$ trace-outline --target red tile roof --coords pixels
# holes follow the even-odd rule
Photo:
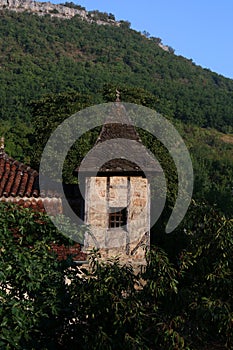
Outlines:
[[[47,212],[51,215],[63,214],[63,210],[61,198],[53,191],[46,195],[40,195],[39,186],[39,173],[30,167],[8,156],[5,152],[0,139],[0,202],[7,202],[17,204],[26,208],[30,208],[36,211],[45,212],[44,205],[46,204]],[[82,262],[87,260],[87,254],[81,251],[81,246],[78,242],[71,246],[67,247],[63,245],[53,244],[52,242],[52,250],[56,253],[59,260],[63,260],[67,258],[68,255],[72,255],[74,261],[78,261]]]
[[[77,243],[72,246],[68,246],[60,245],[53,243],[52,244],[52,250],[57,254],[58,260],[66,260],[69,255],[72,255],[73,260],[76,261],[87,261],[87,254],[81,251],[81,245],[78,243]]]
[[[7,198],[11,196],[14,197],[18,196],[21,197],[39,197],[39,185],[38,176],[39,176],[37,171],[32,169],[28,166],[20,162],[15,160],[7,155],[4,151],[0,151],[0,197],[5,197]]]
[[[4,145],[2,139],[0,141],[0,202],[7,202],[21,205],[25,208],[30,208],[36,211],[45,212],[44,204],[46,207],[48,214],[52,215],[63,214],[62,202],[58,195],[54,193],[40,195],[39,186],[39,175],[37,171],[26,165],[8,156],[8,155],[4,150]]]

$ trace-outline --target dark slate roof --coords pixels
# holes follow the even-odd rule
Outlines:
[[[80,168],[75,169],[75,172],[85,173],[86,175],[98,172],[98,175],[106,175],[106,173],[115,174],[123,174],[125,175],[130,174],[141,175],[147,172],[153,173],[162,171],[161,167],[152,154],[150,154],[142,142],[137,132],[135,127],[129,117],[123,104],[119,102],[115,102],[111,107],[108,117],[106,119],[99,136],[95,144],[95,146],[87,155],[84,159]],[[121,143],[119,140],[115,140],[108,149],[102,147],[105,141],[108,141],[121,138],[125,140],[130,140],[130,151],[128,150],[133,155],[131,160],[135,160],[135,162],[129,160],[131,156],[126,156],[125,151],[126,150],[124,142]],[[111,159],[100,167],[97,165],[101,163],[102,159]],[[118,156],[116,158],[116,148]]]
[[[122,124],[115,122],[116,123],[112,123],[104,124],[102,130],[98,139],[97,140],[96,144],[97,144],[104,141],[116,138],[121,138],[133,140],[140,142],[141,142],[140,138],[133,125],[126,124]]]
[[[39,197],[39,190],[38,171],[34,170],[28,166],[10,157],[6,154],[4,150],[0,150],[0,197],[11,197],[9,196],[16,197],[16,196],[23,197]]]
[[[141,140],[132,122],[127,114],[124,106],[120,102],[115,102],[110,110],[109,115],[106,119],[96,143],[97,144],[104,141],[116,138],[121,138],[133,140],[141,142]]]
[[[105,163],[100,169],[100,171],[106,171],[104,172],[113,171],[113,172],[124,171],[129,172],[133,170],[133,171],[138,172],[136,171],[141,171],[140,167],[136,164],[135,163],[130,161],[131,160],[124,159],[118,158],[120,159],[113,159]]]

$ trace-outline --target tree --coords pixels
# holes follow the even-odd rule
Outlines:
[[[151,37],[150,36],[150,33],[145,30],[142,32],[142,36],[143,35],[147,38]]]
[[[125,29],[129,29],[131,27],[131,23],[128,21],[120,20],[121,27]]]
[[[160,304],[160,297],[166,294],[176,290],[176,283],[174,279],[175,271],[162,251],[157,251],[155,261],[152,255],[148,258],[150,262],[144,276],[152,281],[156,279],[156,284],[149,283],[144,294],[137,290],[134,285],[140,285],[140,275],[135,275],[130,266],[121,266],[118,260],[100,261],[98,254],[94,253],[91,258],[89,271],[83,269],[81,277],[77,272],[70,259],[62,263],[58,261],[50,249],[51,240],[61,242],[65,240],[58,233],[46,216],[16,206],[0,205],[0,218],[1,226],[0,231],[1,239],[0,272],[1,276],[0,289],[1,304],[0,315],[1,332],[0,337],[0,347],[6,349],[84,349],[88,348],[95,349],[130,349],[137,346],[149,349],[152,344],[162,344],[172,344],[173,340],[169,334],[164,336],[162,328],[156,325],[155,321],[161,319],[156,305],[155,309],[156,313],[152,318],[146,314],[151,312],[149,305],[145,306],[146,299]],[[148,329],[159,336],[147,337]],[[65,284],[65,277],[71,278],[71,285]],[[158,289],[156,298],[152,297],[156,287]],[[151,268],[156,274],[150,273]]]
[[[162,43],[162,39],[158,37],[154,37],[152,36],[151,35],[150,40],[156,43],[157,44],[161,44]]]
[[[115,15],[111,13],[109,13],[108,16],[109,19],[115,21]]]
[[[61,124],[68,117],[86,107],[91,105],[92,101],[91,96],[75,92],[68,92],[70,93],[52,94],[48,95],[37,101],[31,102],[32,113],[34,116],[33,125],[34,129],[33,133],[30,137],[32,145],[31,166],[38,170],[40,161],[43,150],[50,136],[57,126]],[[73,147],[73,151],[70,152],[66,161],[63,174],[64,176],[64,182],[71,183],[77,181],[73,175],[73,170],[77,167],[78,163],[89,149],[88,147],[91,147],[91,141],[89,145],[87,139],[80,145],[81,141]]]
[[[56,229],[45,215],[34,212],[28,209],[21,208],[15,205],[11,206],[4,204],[0,204],[0,297],[1,301],[0,312],[0,323],[1,327],[0,340],[0,349],[45,349],[59,348],[59,338],[62,327],[62,320],[65,316],[63,306],[66,299],[66,288],[64,276],[64,271],[67,266],[71,266],[71,259],[65,262],[59,262],[51,249],[51,242],[66,243],[68,240],[58,233]]]
[[[233,266],[232,262],[233,246],[232,240],[233,224],[233,219],[227,219],[212,206],[211,207],[202,203],[194,203],[184,224],[186,232],[189,237],[189,243],[185,250],[181,253],[179,262],[181,281],[180,296],[177,301],[177,306],[181,303],[183,308],[187,311],[187,322],[190,326],[192,332],[192,336],[196,344],[200,343],[200,347],[204,343],[204,339],[208,339],[214,343],[220,342],[230,348],[233,340],[232,335],[232,318],[233,306],[232,302],[233,294]]]
[[[209,349],[214,350],[225,346],[230,349],[232,342],[232,323],[233,269],[232,260],[233,248],[232,239],[233,221],[225,218],[214,209],[202,204],[193,203],[185,221],[173,234],[165,238],[177,245],[176,235],[186,236],[186,241],[176,248],[176,254],[168,249],[167,242],[164,250],[158,246],[151,247],[151,251],[147,253],[147,266],[136,275],[130,265],[122,266],[117,258],[106,261],[101,260],[97,251],[91,255],[89,269],[76,270],[71,259],[60,263],[50,251],[51,239],[60,242],[64,240],[44,215],[6,205],[0,205],[0,273],[1,277],[0,288],[1,305],[0,310],[0,347],[6,349],[84,349],[88,348],[93,349],[182,349],[190,350]],[[71,284],[65,284],[65,277],[69,277]]]
[[[5,150],[7,154],[14,158],[27,164],[30,164],[30,160],[31,146],[29,142],[28,136],[32,133],[32,127],[26,123],[16,118],[17,119],[13,122],[9,120],[7,121],[1,121],[0,130],[0,135],[5,137]]]

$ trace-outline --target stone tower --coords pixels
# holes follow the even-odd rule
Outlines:
[[[145,176],[145,174],[150,174],[154,176],[161,171],[160,165],[148,151],[143,144],[122,103],[120,102],[118,97],[116,102],[112,104],[107,118],[103,126],[94,148],[88,154],[81,167],[75,170],[80,172],[85,184],[85,223],[90,226],[90,231],[86,233],[84,245],[84,249],[88,250],[95,247],[100,249],[101,256],[104,258],[115,256],[119,256],[122,263],[130,263],[133,265],[145,265],[145,252],[150,244],[150,178]],[[102,159],[103,163],[99,168]]]

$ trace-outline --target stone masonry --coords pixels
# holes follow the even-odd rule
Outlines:
[[[102,257],[106,257],[119,256],[122,263],[145,264],[145,248],[149,246],[150,212],[150,205],[149,201],[150,195],[149,184],[147,179],[142,177],[126,176],[116,176],[104,177],[88,177],[86,180],[86,197],[85,220],[90,227],[91,233],[87,233],[85,239],[84,248],[87,250],[94,248],[99,248]],[[120,208],[125,209],[126,215],[126,222],[124,226],[111,228],[109,222],[111,214],[115,208]]]

